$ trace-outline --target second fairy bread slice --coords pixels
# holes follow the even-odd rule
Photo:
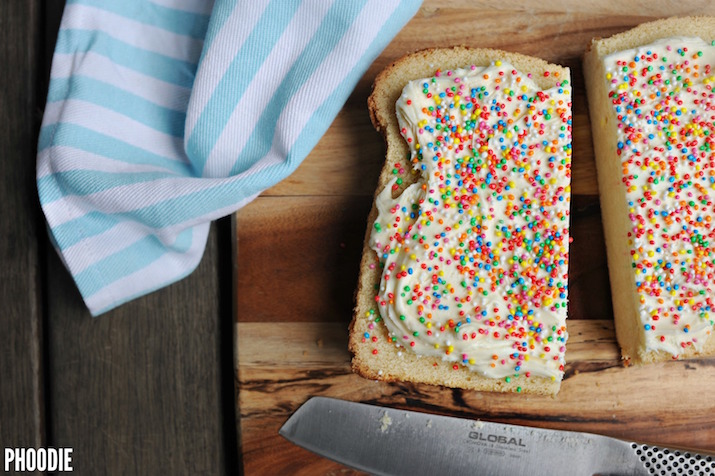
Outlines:
[[[387,150],[366,235],[350,343],[353,369],[366,378],[392,381],[412,381],[479,390],[556,394],[562,381],[565,359],[569,231],[571,143],[571,90],[569,70],[533,57],[493,50],[457,47],[421,51],[398,60],[378,76],[368,103],[374,126],[385,136]]]
[[[715,19],[708,17],[666,19],[645,24],[609,38],[594,40],[585,56],[584,65],[597,168],[617,336],[624,358],[639,363],[715,354],[715,339],[712,333],[715,313],[715,96],[712,89],[715,82]]]

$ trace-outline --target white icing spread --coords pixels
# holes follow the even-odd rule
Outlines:
[[[566,336],[565,324],[567,300],[571,143],[571,87],[566,78],[553,78],[554,87],[542,91],[534,81],[504,62],[491,65],[436,73],[435,77],[409,82],[396,104],[397,116],[402,135],[410,146],[412,161],[418,180],[393,199],[397,178],[388,183],[375,201],[379,214],[369,241],[384,266],[376,304],[394,342],[421,355],[437,356],[488,377],[510,380],[523,375],[562,379]]]

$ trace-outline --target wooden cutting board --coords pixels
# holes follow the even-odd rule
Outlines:
[[[418,13],[371,66],[322,140],[293,175],[269,190],[236,215],[236,370],[238,429],[243,466],[246,474],[341,474],[352,471],[286,442],[277,431],[294,410],[314,394],[462,417],[551,428],[586,431],[659,444],[715,450],[715,360],[676,361],[639,368],[623,368],[616,345],[588,113],[580,58],[592,36],[610,36],[646,21],[672,15],[715,14],[715,3],[709,1],[607,0],[596,2],[527,0],[508,2],[426,0]],[[384,156],[384,146],[380,135],[371,127],[366,105],[372,81],[380,70],[405,53],[424,48],[458,44],[498,48],[536,56],[571,67],[574,92],[572,236],[566,376],[556,398],[521,395],[491,394],[404,383],[389,384],[365,380],[351,373],[347,341],[366,220]]]

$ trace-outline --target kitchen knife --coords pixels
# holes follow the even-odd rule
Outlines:
[[[715,475],[715,455],[649,445],[588,433],[543,429],[442,416],[375,406],[321,397],[313,397],[296,411],[279,431],[288,440],[313,452],[351,467],[377,475],[458,475],[462,474],[495,476],[506,475],[565,475]]]

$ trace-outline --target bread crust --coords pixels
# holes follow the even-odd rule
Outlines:
[[[673,355],[663,351],[646,351],[645,347],[643,326],[636,306],[636,290],[631,267],[630,250],[626,241],[626,235],[631,226],[626,207],[625,189],[621,183],[621,165],[617,150],[617,119],[608,97],[603,60],[606,56],[619,51],[627,50],[650,44],[660,39],[682,36],[699,37],[708,42],[715,40],[715,17],[674,17],[642,24],[632,29],[604,39],[594,38],[585,52],[583,63],[599,186],[599,190],[614,310],[616,332],[623,359],[635,364],[641,364],[673,359]],[[678,358],[688,358],[715,355],[715,334],[711,334],[702,351],[698,352],[692,347],[685,349]]]
[[[534,377],[507,382],[503,379],[485,378],[461,366],[455,370],[450,363],[434,357],[420,356],[408,351],[400,352],[399,348],[389,342],[387,330],[383,323],[374,324],[375,328],[369,329],[371,321],[365,316],[374,306],[375,289],[380,284],[380,273],[376,254],[369,246],[369,239],[377,214],[374,198],[373,205],[368,217],[357,289],[355,298],[356,306],[350,328],[349,348],[353,355],[352,370],[365,378],[386,381],[407,381],[483,391],[516,392],[555,395],[560,387],[560,382],[541,377]],[[418,51],[400,58],[378,74],[374,82],[372,92],[368,99],[368,110],[374,127],[383,136],[386,146],[386,160],[379,176],[375,198],[392,178],[392,169],[398,164],[411,171],[408,146],[400,134],[395,113],[395,104],[406,84],[412,80],[431,77],[438,68],[444,71],[470,66],[486,66],[497,60],[507,62],[524,74],[532,73],[532,80],[545,89],[553,86],[553,76],[570,77],[568,68],[552,64],[538,58],[499,50],[456,46],[448,48],[433,48]],[[379,334],[377,342],[366,345],[363,341],[364,333]],[[395,196],[410,184],[410,180],[405,180]],[[547,71],[552,75],[551,80],[543,75]]]

